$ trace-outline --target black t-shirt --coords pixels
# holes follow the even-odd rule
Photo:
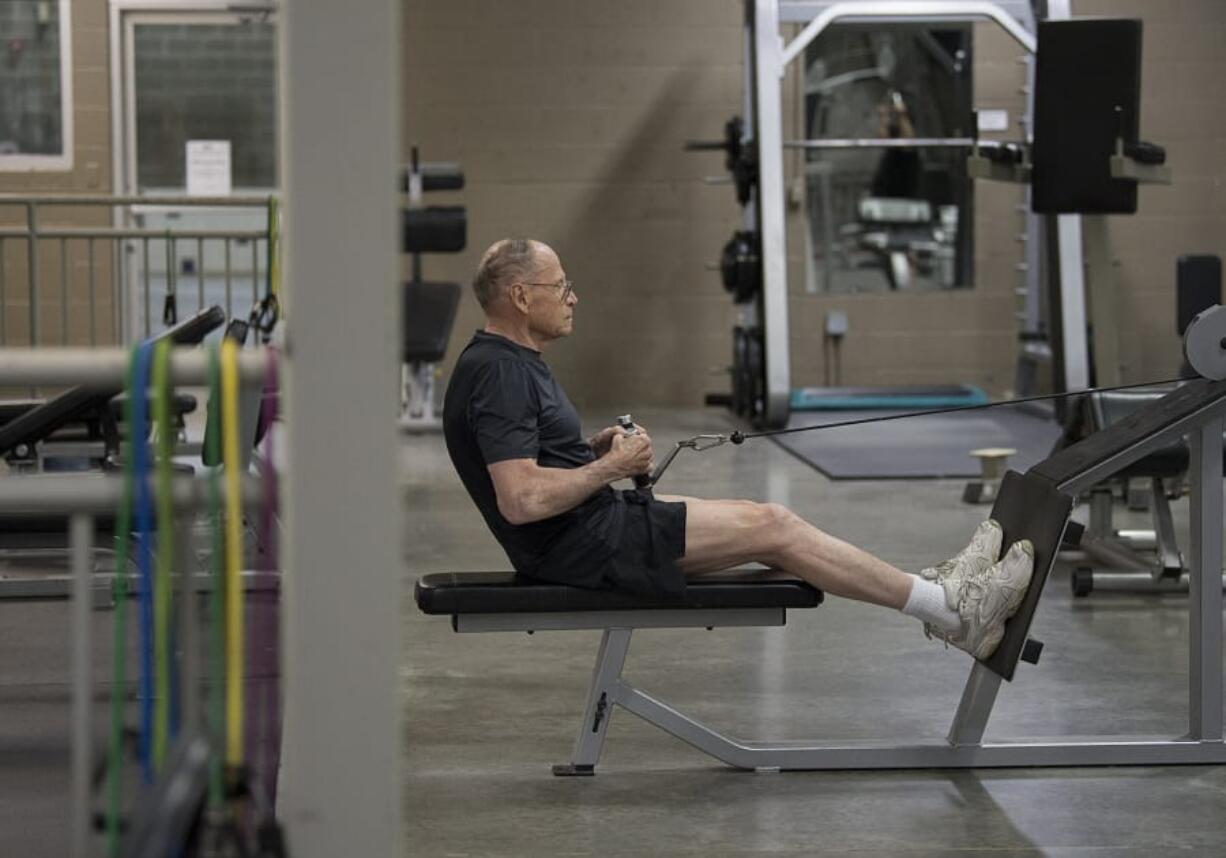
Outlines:
[[[538,352],[497,335],[478,330],[455,364],[444,399],[443,428],[449,454],[463,484],[518,572],[531,574],[566,534],[570,543],[583,538],[587,552],[607,555],[615,549],[609,537],[616,513],[612,489],[605,486],[575,508],[554,517],[521,525],[513,525],[500,514],[488,465],[512,459],[534,459],[541,467],[576,468],[592,462],[596,455],[582,436],[579,416]]]

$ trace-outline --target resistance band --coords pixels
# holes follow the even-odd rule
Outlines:
[[[209,511],[212,539],[210,562],[211,584],[210,660],[213,685],[209,700],[211,735],[219,743],[225,734],[225,719],[224,674],[225,668],[224,601],[225,585],[223,577],[224,532],[223,526],[220,467],[211,467],[208,481]],[[215,344],[208,351],[209,360],[208,373],[209,392],[207,422],[214,427],[220,426],[221,389],[219,350]],[[224,783],[221,753],[213,753],[210,760],[209,803],[212,808],[219,809],[224,805]],[[206,432],[206,461],[220,462],[219,438],[220,432]]]
[[[280,746],[279,653],[279,592],[274,589],[267,596],[267,614],[253,630],[253,637],[258,635],[259,639],[251,643],[255,657],[252,672],[261,677],[262,692],[259,703],[259,724],[255,739],[261,753],[250,755],[259,760],[261,780],[270,804],[275,804],[277,770]],[[261,435],[265,440],[263,454],[259,460],[263,489],[262,505],[257,540],[262,549],[260,570],[270,574],[278,568],[278,550],[275,520],[278,504],[278,492],[273,425],[278,415],[278,375],[276,350],[270,347],[267,351],[267,359],[260,413]]]
[[[173,659],[172,642],[170,638],[171,614],[173,539],[174,528],[171,465],[173,433],[170,417],[169,341],[161,341],[155,347],[152,370],[154,432],[156,436],[156,514],[158,550],[155,565],[154,592],[154,651],[155,673],[154,713],[152,749],[155,770],[160,771],[166,754],[169,741],[173,737],[171,723],[171,699],[173,692],[171,665]]]
[[[149,427],[147,393],[149,384],[151,345],[144,344],[136,347],[134,380],[128,396],[134,401],[133,420],[128,429],[133,470],[137,542],[136,549],[140,588],[140,645],[141,649],[140,698],[140,726],[138,752],[144,780],[150,784],[154,777],[151,752],[151,741],[153,722],[153,659],[152,634],[153,618],[151,552],[152,500],[148,482],[149,454],[146,435]]]
[[[242,542],[241,471],[239,448],[239,396],[238,345],[229,339],[223,339],[221,348],[222,432],[225,497],[225,585],[226,677],[226,763],[238,767],[243,760],[243,610],[240,574]]]
[[[137,351],[133,349],[125,381],[128,393],[124,403],[124,421],[129,433],[129,454],[124,458],[122,502],[117,512],[115,532],[116,572],[114,579],[114,600],[112,655],[112,692],[111,696],[108,764],[108,794],[106,814],[106,851],[109,858],[118,858],[120,851],[120,823],[122,799],[122,758],[126,687],[127,614],[127,565],[129,553],[134,474],[132,450],[136,424],[134,419],[137,363]]]

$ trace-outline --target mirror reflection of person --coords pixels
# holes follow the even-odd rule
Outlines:
[[[873,178],[870,192],[872,197],[912,199],[919,198],[919,190],[921,166],[918,151],[913,148],[887,148],[883,153]],[[882,138],[899,139],[910,139],[916,136],[913,124],[903,98],[898,91],[892,90],[884,101],[877,105],[878,125],[878,136]]]

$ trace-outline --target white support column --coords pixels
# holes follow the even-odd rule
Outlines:
[[[284,294],[286,307],[287,489],[285,493],[286,539],[284,558],[285,673],[283,763],[279,808],[294,856],[392,856],[404,852],[400,829],[401,697],[399,680],[401,577],[399,557],[396,430],[398,361],[397,210],[396,179],[399,154],[400,3],[389,0],[350,0],[346,3],[295,1],[280,5],[283,181],[285,199]]]
[[[788,317],[785,198],[782,156],[781,80],[784,69],[781,57],[783,45],[779,30],[778,0],[756,0],[754,25],[756,61],[754,70],[757,144],[759,160],[759,215],[763,276],[763,320],[766,384],[763,423],[776,427],[786,424],[790,405],[790,341]]]
[[[1189,432],[1192,513],[1190,525],[1191,557],[1189,602],[1189,733],[1191,739],[1219,742],[1223,740],[1223,633],[1221,572],[1223,559],[1222,528],[1223,516],[1222,451],[1223,419],[1218,416]]]

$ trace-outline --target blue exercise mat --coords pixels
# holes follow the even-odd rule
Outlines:
[[[793,390],[790,399],[791,411],[898,409],[931,409],[985,404],[990,401],[981,388],[968,385],[940,385],[936,386],[875,387],[808,387]]]
[[[971,450],[989,447],[1016,448],[1008,467],[1022,472],[1048,456],[1061,432],[1055,420],[1019,406],[990,409],[919,417],[817,431],[774,436],[772,440],[833,480],[867,479],[972,478],[980,475],[979,461],[970,455]],[[806,412],[793,414],[788,428],[819,425],[905,413],[900,411],[871,411]]]

